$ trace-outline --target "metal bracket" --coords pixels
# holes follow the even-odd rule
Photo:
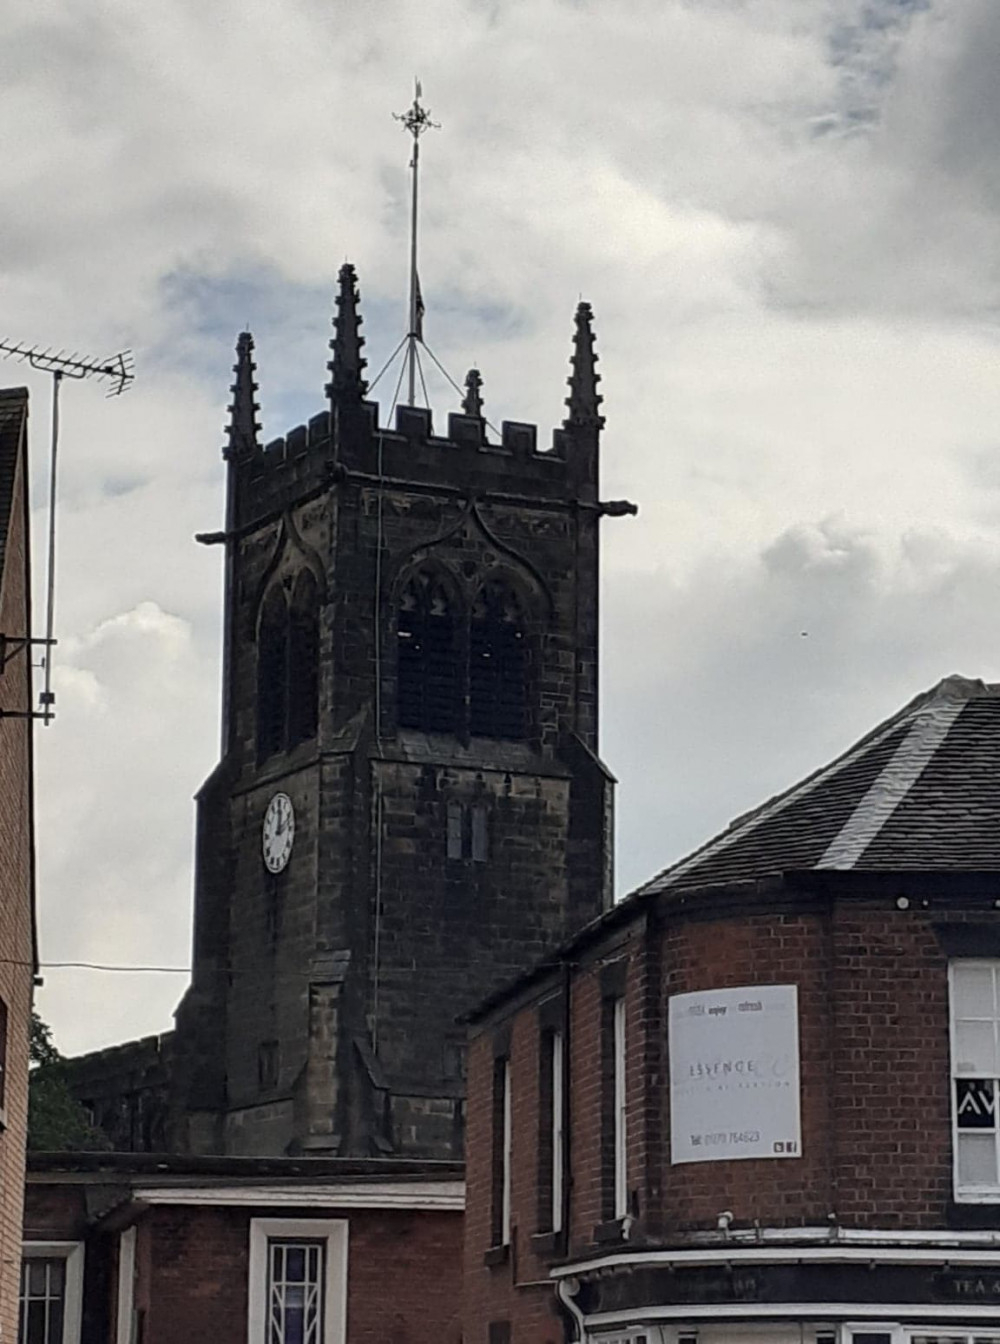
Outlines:
[[[26,649],[36,645],[51,646],[57,643],[55,639],[15,636],[0,633],[0,676],[6,670],[6,666],[15,657]]]
[[[56,639],[44,637],[16,636],[0,633],[0,677],[6,671],[6,667],[14,658],[36,646],[42,646],[48,649],[57,643]],[[55,696],[51,690],[44,690],[39,694],[40,709],[36,711],[24,711],[0,709],[0,718],[40,719],[47,724],[55,718],[54,708]]]

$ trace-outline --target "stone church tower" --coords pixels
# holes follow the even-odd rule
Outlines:
[[[205,1153],[454,1156],[462,1151],[464,1030],[455,1019],[494,986],[525,970],[611,901],[612,780],[598,758],[598,534],[601,515],[631,507],[598,502],[599,395],[589,306],[577,308],[567,419],[548,444],[538,444],[535,425],[505,422],[499,443],[488,439],[477,371],[470,372],[461,412],[449,415],[446,435],[434,435],[429,410],[401,405],[387,427],[366,395],[356,275],[348,264],[340,271],[327,410],[264,448],[259,444],[253,339],[239,336],[227,459],[226,532],[212,537],[226,549],[222,759],[198,795],[193,982],[178,1010],[173,1049],[172,1146]]]

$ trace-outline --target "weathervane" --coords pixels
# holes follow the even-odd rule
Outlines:
[[[405,113],[392,115],[413,138],[413,148],[410,166],[412,173],[409,309],[409,323],[407,336],[408,402],[412,407],[415,402],[415,385],[417,365],[417,342],[423,340],[422,331],[423,305],[417,268],[419,139],[427,130],[440,127],[431,118],[428,110],[421,105],[422,90],[420,80],[416,79],[413,104]]]
[[[51,374],[53,379],[49,497],[46,632],[44,639],[27,637],[14,639],[0,634],[3,650],[0,665],[0,673],[12,652],[39,644],[44,647],[44,687],[39,698],[41,710],[37,713],[28,710],[27,717],[40,717],[47,726],[54,716],[55,697],[51,687],[52,649],[54,645],[55,541],[56,472],[59,435],[59,390],[63,377],[80,380],[93,377],[110,383],[109,396],[120,395],[135,379],[132,353],[128,349],[102,361],[61,350],[0,339],[0,358],[14,358],[39,371]],[[26,716],[13,711],[3,711],[6,716]]]

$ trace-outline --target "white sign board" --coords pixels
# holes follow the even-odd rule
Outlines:
[[[672,1164],[740,1159],[800,1157],[801,1147],[797,989],[796,985],[770,985],[703,991],[672,996],[669,1001],[669,1037]]]

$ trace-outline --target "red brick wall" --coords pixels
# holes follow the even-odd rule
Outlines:
[[[459,1344],[460,1324],[462,1215],[458,1212],[378,1211],[255,1210],[157,1206],[138,1224],[136,1306],[146,1312],[145,1344],[246,1344],[249,1230],[252,1217],[309,1218],[347,1218],[350,1222],[348,1261],[348,1333],[351,1344]]]
[[[32,888],[31,781],[31,720],[0,717],[0,911],[0,995],[8,1007],[8,1035],[6,1064],[6,1129],[0,1132],[0,1329],[5,1340],[16,1340],[27,1108],[28,1032],[33,978],[31,912]],[[0,632],[15,636],[27,634],[27,538],[25,508],[25,463],[22,455],[17,467],[0,593]],[[17,653],[0,676],[0,708],[23,711],[31,708],[29,652]]]
[[[670,1167],[668,1140],[662,1145],[663,1229],[713,1226],[720,1210],[730,1208],[741,1222],[756,1219],[767,1225],[824,1224],[832,1212],[845,1226],[942,1227],[951,1193],[951,1153],[947,959],[930,925],[943,915],[895,910],[888,900],[836,902],[829,914],[760,914],[676,925],[664,933],[663,1034],[668,994],[746,984],[797,984],[799,992],[803,1156],[799,1159],[704,1163]],[[660,1089],[663,1132],[669,1137],[669,1099],[666,1084]]]
[[[469,1082],[466,1139],[466,1228],[464,1290],[465,1344],[487,1344],[490,1321],[510,1320],[514,1339],[537,1344],[561,1344],[564,1331],[556,1313],[551,1287],[520,1287],[545,1278],[550,1260],[537,1256],[530,1241],[537,1230],[537,1163],[539,1048],[540,1035],[535,1012],[525,1012],[514,1021],[510,1049],[513,1108],[512,1121],[511,1251],[507,1259],[496,1265],[484,1264],[484,1256],[490,1247],[493,1175],[492,1158],[492,1087],[494,1056],[493,1038],[487,1033],[472,1040],[467,1063]]]
[[[672,926],[663,933],[664,974],[658,1026],[666,1039],[667,999],[672,994],[756,984],[794,984],[798,985],[801,1087],[802,1157],[797,1159],[720,1161],[669,1166],[669,1095],[667,1070],[658,1090],[664,1137],[656,1167],[663,1179],[662,1212],[664,1228],[715,1227],[720,1211],[731,1210],[740,1221],[758,1218],[767,1225],[824,1224],[834,1205],[830,1160],[833,1004],[830,999],[829,965],[830,943],[826,921],[814,916],[764,914]]]
[[[25,1200],[23,1230],[24,1239],[30,1241],[81,1241],[86,1234],[88,1221],[86,1202],[86,1186],[79,1184],[51,1183],[42,1179],[29,1179],[25,1192]]]
[[[863,896],[817,903],[804,897],[800,913],[786,899],[778,908],[746,907],[708,919],[666,914],[648,933],[641,913],[618,944],[587,950],[587,963],[574,969],[571,1000],[571,1212],[566,1255],[591,1254],[602,1218],[601,1099],[608,1081],[602,1076],[601,1025],[602,977],[615,958],[626,957],[628,1184],[638,1213],[632,1238],[665,1241],[684,1230],[715,1230],[719,1213],[731,1209],[737,1226],[826,1225],[831,1213],[845,1226],[899,1228],[945,1227],[952,1193],[947,958],[932,924],[964,917],[956,903],[899,911],[892,898]],[[532,1251],[536,1219],[539,1047],[538,1005],[559,987],[555,974],[525,1007],[476,1027],[470,1044],[467,1149],[466,1344],[485,1344],[490,1320],[511,1320],[514,1340],[547,1341],[553,1289],[541,1284],[556,1259]],[[667,1006],[672,994],[756,984],[798,985],[803,1153],[796,1159],[722,1161],[671,1166]],[[492,1123],[491,1088],[495,1042],[510,1037],[513,1098],[512,1254],[505,1263],[489,1266]],[[1000,926],[999,912],[982,906],[965,917]]]

